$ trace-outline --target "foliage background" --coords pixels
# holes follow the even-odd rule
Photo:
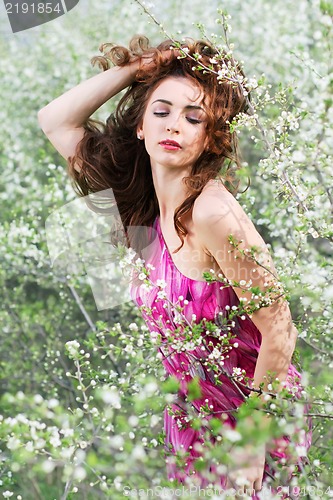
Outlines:
[[[113,41],[126,44],[134,32],[146,33],[155,42],[161,39],[161,33],[136,4],[121,0],[114,5],[104,0],[97,2],[81,0],[76,8],[61,18],[43,26],[13,35],[9,33],[5,18],[1,20],[0,53],[1,94],[0,121],[0,161],[1,175],[0,252],[1,321],[0,494],[6,498],[42,499],[89,498],[123,498],[123,487],[144,488],[167,484],[161,451],[162,433],[162,410],[172,388],[162,384],[163,373],[143,323],[131,304],[98,312],[85,277],[57,273],[51,268],[45,237],[45,219],[57,208],[74,199],[65,163],[39,129],[36,111],[60,94],[99,71],[88,63],[102,42]],[[258,0],[214,2],[159,0],[151,7],[168,32],[178,36],[201,36],[193,23],[203,23],[209,35],[221,33],[221,26],[215,23],[218,6],[232,14],[230,38],[235,45],[235,56],[244,62],[246,74],[261,81],[254,99],[267,139],[273,146],[270,152],[265,149],[262,134],[248,122],[240,123],[245,183],[247,174],[251,177],[251,186],[239,199],[271,248],[278,271],[290,291],[290,303],[294,320],[299,332],[298,348],[309,397],[317,403],[312,412],[328,416],[315,418],[313,444],[310,452],[311,466],[306,472],[311,498],[329,496],[332,479],[332,345],[332,226],[333,204],[332,178],[333,110],[332,3],[318,0],[278,1]],[[115,104],[110,101],[95,115],[105,120]]]

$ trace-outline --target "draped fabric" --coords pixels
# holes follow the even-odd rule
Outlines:
[[[241,378],[237,379],[228,377],[237,373],[252,379],[261,343],[261,333],[247,314],[238,315],[227,322],[233,307],[239,306],[239,299],[231,286],[226,287],[217,282],[197,281],[184,276],[175,265],[165,243],[157,216],[152,229],[152,242],[145,258],[146,267],[149,271],[149,278],[155,286],[148,287],[138,280],[132,284],[131,291],[132,298],[140,310],[152,336],[160,339],[158,347],[166,373],[175,376],[180,382],[177,400],[167,406],[164,413],[165,447],[168,477],[186,485],[187,478],[191,476],[191,481],[201,487],[205,487],[213,482],[223,488],[226,484],[225,468],[219,464],[211,464],[208,471],[198,471],[194,466],[195,461],[202,453],[207,443],[207,433],[204,426],[198,429],[191,426],[189,417],[202,414],[202,409],[206,409],[205,419],[218,418],[232,430],[236,425],[235,411],[244,401],[249,392]],[[268,484],[274,475],[273,462],[287,463],[288,459],[287,447],[289,438],[285,436],[275,440],[265,464],[264,482]],[[301,375],[294,366],[290,363],[286,384],[293,389],[296,399],[300,396],[303,389],[300,381]],[[300,432],[298,438],[298,449],[301,453],[299,460],[304,462],[311,442],[311,421],[307,433]],[[188,398],[188,385],[194,377],[198,378],[201,395],[189,403]],[[220,329],[220,335],[206,330],[204,322],[212,322]],[[212,369],[210,361],[215,359],[221,368],[217,373]],[[201,334],[193,328],[201,322],[203,326]],[[189,334],[191,324],[193,332],[193,339]],[[227,347],[223,341],[229,334]],[[208,438],[212,443],[215,438]]]

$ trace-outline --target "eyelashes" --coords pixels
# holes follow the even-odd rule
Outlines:
[[[198,119],[189,117],[186,117],[186,118],[189,122],[193,124],[197,124],[202,123],[202,121]]]
[[[202,120],[200,120],[197,118],[192,117],[188,116],[186,116],[186,119],[189,123],[194,124],[198,124],[202,123]],[[153,113],[155,116],[163,118],[169,115],[169,112],[161,111],[157,111]]]

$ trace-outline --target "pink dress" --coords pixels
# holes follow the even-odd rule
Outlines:
[[[220,327],[223,333],[227,331],[223,322],[234,306],[239,304],[238,298],[232,287],[222,287],[220,282],[209,283],[188,278],[177,269],[169,253],[160,228],[159,217],[156,217],[153,227],[158,233],[149,248],[149,258],[145,258],[145,263],[150,265],[149,278],[156,286],[148,289],[141,283],[132,284],[131,297],[140,309],[144,319],[153,337],[160,336],[158,347],[167,374],[175,376],[180,382],[177,400],[167,406],[164,413],[165,448],[168,477],[184,484],[188,483],[188,477],[201,487],[206,487],[214,476],[214,485],[219,484],[222,490],[226,483],[226,476],[215,467],[210,466],[209,474],[195,470],[194,463],[205,445],[205,428],[195,429],[188,422],[190,414],[195,416],[204,413],[208,420],[213,417],[221,419],[231,429],[235,427],[236,421],[234,412],[244,401],[244,397],[250,393],[244,386],[227,376],[234,374],[233,367],[244,370],[247,377],[253,377],[261,341],[261,334],[248,315],[233,317],[232,333],[235,337],[229,340],[230,350],[223,347],[216,336],[207,334],[206,329],[200,335],[196,334],[196,342],[191,343],[184,333],[184,325],[197,324],[202,320],[211,322]],[[218,378],[221,384],[216,379],[213,372],[205,362],[212,353],[224,358]],[[201,391],[200,397],[189,402],[185,400],[188,394],[188,384],[194,377],[198,377]],[[294,366],[289,366],[287,384],[296,388],[296,398],[302,389],[299,379],[300,375]],[[288,439],[284,438],[275,441],[276,447],[270,454],[276,461],[287,458],[284,446]],[[299,441],[304,450],[308,451],[311,441],[311,429]],[[264,481],[275,475],[272,467],[266,461],[264,477]],[[183,307],[181,315],[173,305],[179,305]]]

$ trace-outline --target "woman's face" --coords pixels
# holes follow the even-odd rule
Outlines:
[[[184,77],[167,77],[159,83],[152,93],[147,103],[142,122],[137,131],[144,140],[146,149],[150,157],[152,169],[158,164],[168,168],[189,169],[194,163],[204,150],[208,142],[206,131],[207,116],[202,105],[203,91],[188,79]]]

